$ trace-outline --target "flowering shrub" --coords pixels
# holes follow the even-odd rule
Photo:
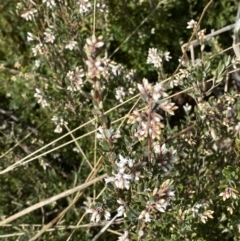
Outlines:
[[[185,51],[178,61],[178,68],[171,74],[166,70],[169,63],[175,59],[167,49],[149,45],[141,60],[158,76],[154,81],[146,76],[141,79],[137,65],[132,70],[122,61],[112,58],[111,41],[115,29],[111,29],[113,8],[108,1],[76,0],[72,1],[56,0],[35,1],[31,0],[23,0],[15,4],[18,16],[28,24],[24,37],[31,51],[29,62],[25,68],[18,63],[12,81],[17,83],[9,91],[8,96],[14,96],[20,89],[22,97],[29,105],[29,119],[23,119],[31,132],[22,137],[22,127],[18,118],[1,109],[2,113],[10,118],[14,124],[9,128],[10,122],[6,121],[1,128],[5,136],[6,148],[1,156],[3,160],[0,169],[4,192],[10,193],[3,197],[13,202],[1,210],[0,227],[4,229],[4,234],[18,226],[18,236],[36,241],[41,235],[44,240],[105,240],[109,239],[122,241],[133,240],[213,240],[239,236],[238,204],[239,196],[239,153],[240,149],[239,84],[236,77],[239,60],[233,55],[219,50],[219,43],[213,39],[208,41],[205,30],[201,28],[201,21],[188,20],[182,28],[187,29],[200,46],[197,59],[192,54],[190,59]],[[186,94],[192,103],[180,100],[177,104],[174,98],[181,98],[182,93]],[[141,7],[144,1],[138,1],[129,6]],[[18,175],[24,186],[19,185],[19,181],[9,175]],[[139,30],[139,38],[144,40],[144,34]],[[211,51],[206,51],[206,45],[212,46]],[[175,115],[178,119],[177,123],[172,121]],[[22,144],[30,136],[29,142]],[[160,3],[153,8],[159,9]],[[17,199],[13,198],[16,191]],[[66,197],[67,202],[61,200]]]

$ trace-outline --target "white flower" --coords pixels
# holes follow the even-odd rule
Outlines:
[[[168,201],[164,199],[160,199],[156,204],[155,206],[157,210],[161,212],[165,212],[167,207],[169,203]]]
[[[129,236],[129,232],[126,230],[125,230],[123,235],[122,235],[118,237],[118,241],[130,241],[129,237],[127,236]]]
[[[123,100],[123,99],[126,94],[123,87],[118,87],[116,91],[116,96],[115,94],[116,99],[120,101],[122,104]]]
[[[62,131],[62,127],[63,125],[67,125],[68,123],[64,121],[62,117],[53,116],[53,118],[51,119],[56,125],[56,127],[54,131],[56,133],[61,133]]]
[[[96,138],[99,139],[107,139],[112,138],[114,142],[115,139],[117,139],[121,137],[120,131],[118,130],[115,132],[113,128],[107,129],[104,131],[101,125],[97,130],[98,130],[97,135],[96,133]]]
[[[37,11],[37,10],[33,8],[34,9],[32,9],[21,14],[21,17],[28,21],[30,20],[30,21],[34,19],[34,15]]]
[[[56,4],[54,0],[42,0],[43,3],[46,3],[47,7],[49,7],[51,9],[56,6]]]
[[[165,90],[161,84],[159,83],[158,83],[153,87],[153,91],[152,96],[155,101],[157,101],[161,98],[164,98],[168,96],[168,95],[165,91]]]
[[[67,88],[67,90],[69,90],[73,92],[74,91],[79,91],[81,90],[84,83],[83,84],[83,79],[82,79],[85,75],[83,69],[81,69],[78,67],[76,67],[74,71],[68,71],[67,76],[68,80],[69,78],[70,84]]]
[[[96,6],[100,12],[104,13],[104,12],[108,13],[108,10],[106,4],[102,4],[102,5],[99,3],[98,2]]]
[[[70,42],[65,46],[65,49],[73,50],[77,43],[76,41],[72,40],[68,41]]]
[[[128,90],[128,94],[133,95],[134,93],[134,89],[130,87]]]
[[[173,57],[170,56],[170,52],[164,52],[163,56],[166,61],[168,61]]]
[[[130,181],[134,178],[132,174],[125,173],[126,164],[129,163],[131,164],[133,160],[122,157],[124,156],[119,155],[120,161],[119,163],[116,163],[117,167],[117,173],[113,172],[113,176],[105,178],[106,183],[111,182],[115,184],[116,188],[123,189],[129,189],[130,187]]]
[[[212,213],[213,215],[214,211],[210,210],[206,210],[203,214],[199,214],[199,216],[202,222],[205,224],[208,219],[209,218],[213,219]]]
[[[183,106],[183,108],[184,110],[187,115],[191,110],[192,108],[192,106],[187,103]]]
[[[102,216],[104,216],[105,220],[109,220],[111,217],[111,216],[110,212],[109,212],[101,206],[97,207],[96,209],[90,208],[89,208],[85,211],[88,213],[92,213],[92,215],[90,221],[93,222],[99,222]]]
[[[192,29],[196,28],[197,24],[197,22],[192,19],[193,20],[191,20],[186,24],[188,24],[187,29],[189,29],[194,28]]]
[[[87,0],[79,0],[78,2],[80,10],[80,13],[85,13],[89,11],[90,9],[88,8],[91,8],[91,3]]]
[[[43,53],[43,45],[40,43],[38,44],[33,48],[32,49],[33,55],[36,56],[39,54],[42,55]]]
[[[148,64],[153,64],[155,68],[160,68],[162,65],[162,59],[157,52],[157,49],[155,48],[150,48],[148,52],[148,56],[147,61]]]
[[[38,98],[38,103],[42,105],[43,108],[48,107],[46,106],[50,106],[49,105],[46,100],[44,96],[38,88],[35,89],[36,93],[35,92],[34,97]]]
[[[138,219],[144,219],[145,222],[151,222],[150,213],[148,211],[144,210],[143,210],[139,216]]]
[[[47,28],[45,32],[44,33],[45,36],[44,39],[45,42],[47,43],[51,42],[49,43],[53,43],[55,39],[55,36],[53,30],[51,28]]]
[[[124,216],[124,217],[128,216],[126,214],[126,206],[125,202],[124,202],[121,200],[117,200],[117,201],[120,205],[117,210],[118,214],[117,216],[120,217]]]
[[[38,68],[40,67],[41,63],[41,61],[39,60],[35,60],[35,67]]]
[[[27,41],[29,42],[37,39],[37,37],[36,36],[29,32],[27,32]]]

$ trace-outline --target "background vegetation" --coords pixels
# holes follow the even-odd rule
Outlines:
[[[200,27],[207,33],[235,23],[238,6],[238,1],[224,0],[215,0],[202,12],[210,1],[184,0],[130,0],[99,0],[94,11],[94,1],[81,1],[90,4],[85,12],[81,12],[80,1],[74,0],[42,1],[13,0],[0,2],[0,187],[0,238],[6,240],[93,240],[105,223],[103,216],[101,223],[90,222],[91,215],[86,214],[86,203],[91,197],[106,208],[114,216],[118,207],[116,200],[121,198],[132,205],[126,214],[126,219],[119,218],[100,236],[99,240],[115,240],[128,229],[132,240],[235,240],[239,240],[239,153],[240,149],[239,132],[239,102],[238,87],[231,74],[235,58],[233,50],[223,51],[232,46],[232,30],[216,36],[209,42],[195,48],[195,57],[201,59],[201,66],[183,65],[177,70],[182,53],[181,46],[189,40],[193,31],[186,28],[191,19],[198,21],[204,12]],[[135,134],[137,126],[127,121],[128,113],[151,105],[142,94],[142,100],[130,97],[139,94],[138,84],[142,84],[143,77],[153,84],[165,82],[166,93],[170,96],[184,90],[188,95],[172,96],[171,100],[179,107],[175,116],[160,111],[165,126],[159,134],[159,144],[165,143],[169,151],[176,150],[176,161],[170,172],[155,171],[154,166],[147,168],[143,167],[142,175],[144,182],[136,182],[131,192],[119,191],[110,184],[106,187],[105,180],[95,181],[88,187],[67,195],[21,215],[8,223],[1,222],[12,215],[65,191],[72,189],[106,173],[110,177],[119,154],[133,159],[138,163],[149,163],[149,143],[145,140],[139,140]],[[154,187],[159,186],[167,179],[172,180],[175,197],[162,215],[154,214],[150,225],[137,219],[147,203],[147,199]],[[149,48],[157,48],[161,54],[169,50],[172,60],[163,62],[162,68],[156,68],[147,62]],[[71,84],[68,71],[75,71],[81,65],[86,78],[78,92],[67,89]],[[99,77],[86,75],[90,68],[85,60],[103,58],[102,65],[106,71]],[[104,130],[121,130],[121,137],[115,142],[104,132],[102,140],[95,135],[96,129],[102,125]],[[94,52],[85,42],[93,36],[102,36],[103,45]],[[205,93],[198,84],[209,79],[215,79],[216,87]],[[178,86],[173,88],[170,84],[177,74],[183,75],[182,69],[188,72],[188,77],[182,77]],[[114,97],[121,86],[125,89],[124,103],[118,107],[121,102]],[[47,29],[53,30],[55,37],[54,43],[46,40]],[[33,50],[40,41],[43,45],[42,53],[34,54]],[[38,10],[31,19],[26,19],[24,14],[33,9]],[[66,48],[66,44],[73,39],[77,42],[73,50]],[[223,92],[227,76],[230,76],[228,92]],[[183,107],[187,103],[192,105],[191,112],[185,113]],[[40,230],[44,230],[39,237],[35,236]],[[29,33],[35,36],[30,42]],[[49,105],[43,108],[43,100]],[[190,63],[190,55],[187,51]]]

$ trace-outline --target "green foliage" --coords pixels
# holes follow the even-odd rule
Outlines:
[[[79,1],[75,0],[43,1],[16,0],[0,3],[0,114],[0,181],[1,185],[0,226],[0,236],[6,240],[37,240],[36,234],[48,223],[49,227],[40,234],[40,240],[94,240],[109,219],[118,214],[108,230],[101,233],[99,240],[117,240],[117,235],[134,240],[226,240],[239,238],[239,214],[238,210],[240,171],[239,167],[240,143],[239,84],[232,74],[239,64],[232,52],[221,52],[232,45],[231,33],[227,32],[206,42],[200,30],[206,29],[206,34],[233,23],[237,12],[237,4],[233,1],[214,1],[206,10],[199,29],[187,30],[187,24],[191,19],[198,20],[208,1],[147,0],[143,1],[98,1],[94,11],[94,1]],[[194,48],[195,59],[187,51],[179,63],[179,57],[183,55],[181,47],[192,35],[200,45]]]

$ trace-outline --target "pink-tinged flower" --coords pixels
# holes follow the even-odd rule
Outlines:
[[[105,69],[101,66],[101,62],[99,58],[98,59],[94,59],[90,58],[86,61],[87,67],[88,65],[88,70],[87,75],[90,79],[97,78],[99,79],[100,77],[100,72],[101,72]]]
[[[86,49],[87,56],[90,56],[95,59],[97,56],[97,49],[102,47],[104,44],[104,42],[102,40],[102,36],[100,36],[96,38],[95,34],[94,36],[93,34],[91,38],[87,38],[86,41],[87,42]]]
[[[227,199],[231,198],[231,197],[235,199],[237,198],[237,196],[235,192],[236,192],[233,188],[229,187],[227,187],[224,191],[219,194],[219,196],[222,196],[223,197],[223,201],[225,201]]]
[[[206,210],[203,214],[199,214],[199,216],[201,220],[201,222],[205,224],[208,219],[209,218],[213,219],[212,213],[213,215],[214,211],[210,210]]]

